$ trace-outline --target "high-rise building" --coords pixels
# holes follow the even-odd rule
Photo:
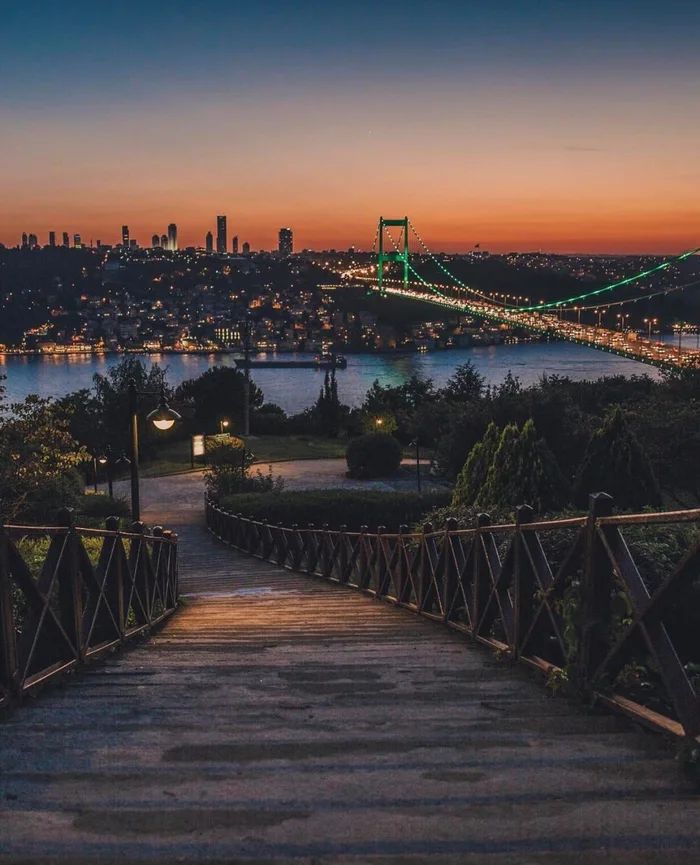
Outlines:
[[[56,245],[56,235],[55,231],[50,231],[49,234],[49,246],[51,247],[55,247]]]
[[[232,252],[234,255],[238,255],[239,251],[239,239],[237,235],[235,235],[232,239]]]
[[[38,245],[38,239],[36,234],[30,233],[28,237],[28,245],[30,249],[35,249]]]
[[[130,240],[129,229],[128,225],[122,225],[122,246],[127,249],[130,245]]]
[[[249,242],[244,242],[242,245],[242,254],[245,255],[249,255],[250,253],[250,246]]]
[[[160,240],[160,244],[162,249],[167,250],[168,248],[168,237],[166,234],[162,234]]]
[[[28,244],[28,236],[26,232],[22,232],[22,237],[21,244],[22,248],[27,248]]]
[[[160,236],[157,234],[153,234],[152,237],[152,247],[157,249],[160,245]]]
[[[64,231],[62,234],[62,245],[65,247],[69,247],[69,233]]]
[[[129,248],[132,249],[137,249],[138,247],[138,242],[136,239],[132,238],[129,242]]]
[[[177,251],[178,247],[177,242],[177,225],[173,223],[168,225],[168,249],[171,251]]]
[[[227,219],[225,215],[217,215],[217,228],[216,251],[220,254],[226,254],[227,250]]]
[[[279,231],[279,243],[278,248],[280,255],[289,256],[293,253],[293,231],[289,228],[281,228]]]
[[[206,233],[205,241],[206,253],[213,253],[213,236],[211,231]]]
[[[76,233],[73,238],[73,242],[74,248],[82,248],[81,234]]]

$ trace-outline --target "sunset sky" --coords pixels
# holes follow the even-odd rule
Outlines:
[[[294,228],[296,247],[371,246],[378,216],[409,216],[432,247],[458,251],[471,248],[576,251],[681,251],[700,243],[700,5],[696,2],[505,0],[470,2],[234,2],[46,2],[3,4],[0,34],[0,242],[15,246],[22,231],[35,232],[44,243],[49,228],[115,244],[122,222],[143,245],[173,221],[179,225],[180,245],[201,245],[218,212],[228,214],[229,231],[257,248],[272,248],[280,225]]]

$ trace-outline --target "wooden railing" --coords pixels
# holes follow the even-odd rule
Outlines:
[[[133,639],[160,623],[176,609],[178,598],[177,536],[156,526],[149,534],[142,523],[134,523],[128,531],[118,531],[118,518],[107,518],[105,530],[76,528],[69,512],[64,513],[57,527],[0,525],[0,708],[15,703],[37,686]]]
[[[504,657],[526,663],[544,673],[549,686],[600,701],[651,726],[681,736],[698,736],[700,729],[700,545],[693,537],[665,573],[649,573],[648,561],[643,561],[644,539],[633,538],[640,551],[638,567],[624,534],[669,532],[669,527],[700,522],[700,510],[613,516],[612,498],[603,493],[592,496],[588,516],[536,522],[530,507],[518,508],[513,524],[492,525],[488,516],[481,514],[473,528],[460,530],[453,519],[439,532],[428,523],[419,534],[402,527],[398,533],[337,530],[324,528],[273,525],[224,511],[211,502],[206,503],[207,526],[215,536],[236,549],[299,572],[349,586],[444,623],[497,650]]]

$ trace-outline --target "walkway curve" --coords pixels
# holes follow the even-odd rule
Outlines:
[[[552,699],[521,670],[513,669],[444,628],[346,589],[297,575],[239,555],[212,540],[204,528],[200,499],[185,499],[176,478],[159,480],[160,507],[144,483],[145,520],[174,527],[182,538],[184,604],[167,626],[142,646],[83,672],[61,690],[52,689],[0,725],[0,863],[288,863],[353,865],[415,863],[670,863],[700,861],[700,828],[693,818],[698,802],[684,786],[660,737],[638,732],[620,718],[584,712],[561,699]]]

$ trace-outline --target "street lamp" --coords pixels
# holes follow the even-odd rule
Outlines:
[[[421,486],[420,463],[420,447],[419,438],[417,437],[410,443],[409,447],[415,447],[416,473],[417,492],[420,496],[421,492]]]
[[[153,424],[155,428],[161,431],[166,431],[172,428],[177,421],[181,420],[181,416],[168,406],[163,388],[159,393],[151,391],[137,391],[135,379],[130,379],[128,385],[130,424],[130,447],[131,503],[132,520],[137,523],[140,519],[139,459],[138,406],[138,398],[146,396],[160,396],[158,407],[147,415],[147,420]]]
[[[230,424],[229,420],[227,419],[224,419],[220,420],[220,433],[224,433],[228,428]]]

